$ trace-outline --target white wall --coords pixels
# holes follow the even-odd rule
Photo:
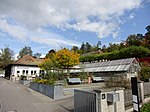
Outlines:
[[[11,75],[14,75],[15,77],[23,75],[30,76],[32,76],[31,73],[32,70],[33,72],[33,75],[38,75],[39,75],[40,69],[39,67],[25,66],[12,66],[11,71]],[[23,70],[25,70],[25,74],[23,74]],[[26,74],[26,71],[28,71],[28,74]],[[36,72],[36,74],[34,72],[35,70]],[[19,73],[16,72],[19,71]]]
[[[101,100],[101,112],[125,112],[124,101],[124,90],[116,90],[116,93],[119,93],[119,101],[117,101],[115,105],[114,103],[108,104],[107,99],[107,93],[111,93],[112,92],[103,92],[100,94],[104,94],[105,93],[106,97],[106,98]]]
[[[130,79],[132,78],[130,77],[137,77],[138,75],[138,73],[136,72],[132,73],[127,73],[127,78]]]

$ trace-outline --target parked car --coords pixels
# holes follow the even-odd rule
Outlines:
[[[0,74],[0,77],[5,77],[5,75],[4,74]]]

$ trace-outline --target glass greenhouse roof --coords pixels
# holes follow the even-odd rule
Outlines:
[[[78,69],[70,70],[70,74],[71,73],[84,72],[82,71],[87,72],[112,72],[123,71],[127,71],[133,62],[138,62],[133,60],[137,60],[134,58],[129,58],[127,59],[122,59],[109,61],[103,62],[90,63],[86,64],[82,64],[78,65],[80,66],[80,69]]]

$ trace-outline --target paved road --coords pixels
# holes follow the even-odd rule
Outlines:
[[[0,100],[2,103],[2,112],[6,112],[8,110],[17,110],[17,112],[73,112],[73,97],[67,98],[60,100],[54,100],[41,94],[34,91],[18,83],[14,83],[5,79],[0,78]]]

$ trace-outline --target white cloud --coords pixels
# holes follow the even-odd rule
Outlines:
[[[1,0],[0,3],[0,15],[12,17],[29,28],[35,28],[43,26],[53,26],[64,29],[72,28],[76,30],[81,31],[95,32],[100,38],[105,37],[109,35],[114,35],[114,33],[118,30],[119,24],[123,21],[119,18],[126,12],[139,7],[142,1],[143,0],[125,0],[127,1],[119,0],[27,0],[23,1],[19,0]],[[91,17],[92,16],[97,18],[94,22],[90,21],[89,17]],[[11,30],[7,28],[6,30],[9,30],[12,35],[16,36]],[[73,24],[70,23],[71,20],[75,20],[75,23]],[[21,34],[17,34],[17,37],[19,35],[23,35]],[[19,37],[22,38],[24,37]]]
[[[135,17],[135,13],[134,15],[133,13],[129,15],[129,19],[133,19]]]
[[[59,35],[52,32],[47,32],[41,28],[32,30],[31,29],[29,30],[25,27],[21,26],[17,24],[13,25],[14,24],[9,24],[7,20],[5,19],[0,19],[0,30],[3,32],[7,33],[11,36],[20,40],[27,41],[31,41],[36,42],[41,44],[45,44],[50,46],[52,47],[56,47],[58,48],[62,46],[62,45],[71,46],[75,45],[77,46],[81,45],[78,42],[67,39]]]
[[[15,54],[13,58],[14,58],[15,61],[19,60],[18,59],[19,54],[17,54],[19,53]]]
[[[45,54],[41,54],[40,58],[45,58],[46,55]]]
[[[16,25],[10,25],[6,22],[8,21],[4,19],[0,19],[0,30],[3,32],[5,32],[12,36],[22,40],[26,40],[27,36],[26,34],[26,30],[21,27],[19,27]]]

